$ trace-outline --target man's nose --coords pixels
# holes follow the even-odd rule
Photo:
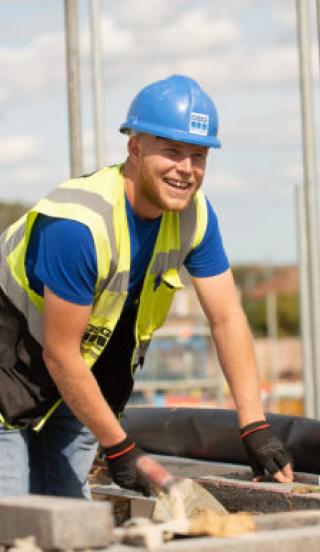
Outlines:
[[[192,160],[190,156],[183,156],[179,161],[177,168],[179,172],[190,173],[192,170]]]

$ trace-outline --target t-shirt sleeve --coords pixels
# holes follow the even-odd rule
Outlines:
[[[41,216],[38,252],[34,268],[34,275],[55,294],[65,300],[82,305],[89,305],[93,303],[95,286],[97,277],[97,264],[96,253],[92,236],[87,226],[76,221],[46,217]]]
[[[206,198],[208,217],[208,221],[206,231],[200,244],[189,253],[184,263],[191,276],[196,277],[208,277],[217,275],[226,271],[230,266],[229,261],[224,248],[219,228],[217,216],[209,200]]]

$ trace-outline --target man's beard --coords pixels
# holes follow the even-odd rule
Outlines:
[[[171,199],[169,195],[167,200],[161,197],[161,184],[165,187],[167,186],[160,176],[156,178],[153,174],[149,176],[149,171],[143,163],[140,168],[139,175],[140,187],[144,195],[149,201],[155,207],[164,211],[171,211],[175,212],[180,211],[186,209],[191,202],[195,194],[196,190],[191,194],[190,194],[188,198],[183,200],[183,204],[178,198],[172,198]],[[173,202],[177,203],[175,207],[171,207],[168,204]],[[150,182],[154,183],[156,179],[157,184],[150,185]],[[178,205],[182,203],[181,207]]]

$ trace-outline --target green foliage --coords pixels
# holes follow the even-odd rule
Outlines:
[[[265,266],[259,265],[233,265],[232,268],[233,275],[237,286],[243,293],[245,293],[257,285],[265,279],[266,274],[266,270]]]
[[[255,336],[259,337],[267,335],[266,310],[266,305],[264,300],[248,300],[244,299],[242,302],[243,306],[245,312],[251,329]]]
[[[11,224],[20,218],[28,209],[26,205],[19,203],[10,203],[0,202],[0,233]]]
[[[299,301],[297,293],[296,295],[279,295],[278,300],[277,309],[278,315],[279,335],[298,335],[300,330],[299,313]]]
[[[299,335],[299,302],[297,293],[294,295],[279,295],[277,298],[278,335],[281,336],[292,336]],[[267,335],[267,327],[266,304],[265,299],[255,300],[244,299],[242,303],[251,328],[255,336],[259,337]]]
[[[266,298],[256,299],[250,298],[250,292],[261,282],[263,282],[269,278],[275,268],[262,265],[237,265],[232,267],[233,274],[242,299],[242,304],[248,319],[251,328],[255,336],[267,336],[267,323]],[[299,319],[299,297],[297,293],[295,294],[278,294],[277,300],[278,336],[292,336],[299,335],[300,328]],[[283,267],[277,267],[278,271]]]

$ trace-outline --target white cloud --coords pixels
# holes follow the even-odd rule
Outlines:
[[[150,29],[146,28],[145,30],[134,35],[136,48],[137,49],[126,52],[129,59],[137,56],[137,61],[147,60],[149,64],[151,59],[155,62],[170,60],[181,60],[185,59],[190,55],[195,56],[201,53],[209,52],[213,54],[214,48],[221,47],[225,48],[236,42],[239,38],[240,34],[238,25],[232,20],[227,18],[221,18],[214,20],[208,19],[204,10],[200,9],[195,9],[189,12],[181,12],[180,18],[175,21],[170,20],[168,24],[162,28],[157,32],[152,33]]]
[[[296,8],[295,3],[291,0],[281,0],[279,3],[279,0],[269,0],[270,12],[274,20],[278,22],[285,28],[292,29],[296,29]]]
[[[188,9],[181,9],[181,1],[171,2],[170,18],[162,0],[142,1],[144,8],[140,10],[136,2],[127,1],[120,5],[112,4],[110,14],[101,16],[104,59],[104,74],[110,87],[120,81],[124,83],[134,76],[140,81],[145,77],[146,82],[176,72],[192,75],[216,89],[236,86],[273,85],[297,81],[298,75],[298,59],[294,33],[290,43],[272,45],[272,34],[269,42],[253,50],[251,43],[246,42],[240,22],[234,18],[230,7],[224,16],[216,15],[206,2],[201,8],[198,4]],[[0,104],[18,101],[22,102],[45,91],[49,92],[52,85],[59,83],[63,85],[65,77],[65,36],[62,28],[61,32],[48,32],[37,36],[22,47],[0,47]],[[87,24],[81,31],[80,38],[82,56],[83,82],[87,82],[90,59],[90,36]],[[313,59],[315,78],[318,74],[318,49],[314,44]],[[131,26],[120,19],[120,13],[129,19],[133,17]],[[152,26],[144,23],[150,15]]]
[[[216,57],[211,57],[209,53],[202,61],[202,63],[197,62],[196,58],[190,61],[186,60],[186,69],[189,64],[190,71],[197,71],[204,79],[214,81],[215,88],[238,87],[236,88],[247,87],[254,85],[268,85],[268,86],[287,83],[297,81],[298,75],[298,61],[296,48],[293,46],[277,46],[266,49],[253,51],[245,45],[239,46],[230,51],[222,54]],[[208,67],[210,70],[208,77]]]
[[[254,50],[245,41],[241,41],[239,27],[230,19],[222,18],[213,23],[205,20],[205,14],[200,10],[191,15],[187,14],[177,22],[175,26],[170,26],[151,36],[149,30],[135,35],[132,31],[125,33],[122,39],[112,40],[109,34],[105,32],[104,55],[104,74],[111,86],[127,82],[129,75],[142,85],[148,82],[175,73],[191,75],[215,90],[233,87],[267,86],[297,82],[298,76],[298,58],[296,44],[281,44],[271,47],[265,46]],[[318,73],[317,52],[315,48],[313,59],[315,79]],[[112,25],[111,20],[105,20],[104,26]],[[87,68],[90,61],[87,49]],[[199,24],[193,26],[194,19]],[[199,35],[198,28],[202,28]],[[117,29],[113,28],[116,35]]]
[[[134,0],[121,0],[121,2],[113,2],[110,6],[114,18],[119,26],[132,29],[143,32],[147,29],[152,31],[157,28],[161,29],[170,22],[175,23],[184,9],[186,4],[185,0],[170,0],[170,6],[162,0]]]
[[[135,46],[136,36],[132,28],[128,29],[123,28],[121,24],[119,25],[113,17],[109,15],[105,16],[102,15],[100,19],[101,44],[104,54],[108,60],[108,62],[112,64],[116,62],[118,58],[124,58],[127,56],[131,57],[133,51],[135,53],[136,44]],[[91,55],[91,29],[87,26],[80,31],[79,38],[79,44],[83,55],[87,57]]]
[[[240,30],[235,20],[227,17],[216,17],[207,13],[205,9],[197,7],[187,10],[177,9],[179,2],[173,2],[169,17],[166,9],[166,22],[160,26],[157,10],[162,10],[163,2],[157,2],[143,3],[144,9],[139,12],[139,7],[130,2],[130,10],[137,14],[141,28],[135,27],[134,19],[127,28],[123,21],[117,19],[117,7],[113,6],[113,13],[101,17],[102,39],[104,58],[104,72],[108,79],[114,83],[118,80],[125,81],[130,77],[137,75],[145,74],[147,80],[174,72],[180,72],[191,73],[188,69],[188,60],[195,60],[197,64],[203,64],[199,54],[207,60],[217,56],[217,49],[223,50],[237,43],[240,37]],[[83,46],[82,51],[86,61],[86,71],[90,62],[90,34],[88,28],[82,31],[81,42]],[[152,25],[143,24],[144,17],[152,9],[156,11],[151,20],[157,23],[156,28]],[[172,8],[177,10],[177,17],[172,16]],[[121,3],[121,14],[126,11]],[[181,70],[179,66],[186,66],[186,71]]]
[[[40,153],[40,148],[36,139],[31,136],[9,136],[0,138],[0,163],[4,166],[16,166],[31,161],[36,160]]]
[[[4,47],[0,48],[0,70],[1,78],[0,101],[5,102],[12,102],[18,98],[21,100],[28,100],[29,96],[43,91],[52,84],[62,80],[64,75],[64,34],[62,33],[49,33],[38,36],[27,45],[12,47]]]
[[[212,56],[216,47],[226,47],[234,43],[239,39],[240,35],[239,27],[233,20],[225,18],[221,18],[214,21],[207,18],[204,10],[198,8],[189,12],[185,12],[178,21],[172,22],[162,29],[160,33],[156,34],[153,38],[151,48],[145,50],[149,58],[157,51],[156,58],[167,55],[184,59],[191,53],[193,57],[199,53],[211,51]]]

